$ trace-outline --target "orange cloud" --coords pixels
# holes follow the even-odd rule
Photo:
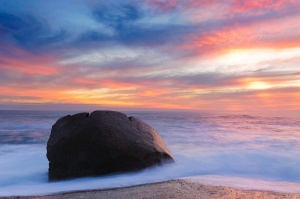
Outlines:
[[[207,89],[201,90],[194,88],[187,88],[183,91],[177,90],[175,85],[173,89],[165,88],[153,88],[153,84],[147,87],[139,88],[139,90],[126,90],[126,86],[122,88],[127,92],[122,92],[121,88],[116,89],[92,89],[88,90],[84,89],[47,89],[43,88],[39,89],[14,88],[0,87],[1,91],[6,95],[1,97],[1,103],[35,103],[80,104],[96,104],[104,106],[122,107],[149,108],[174,109],[207,110],[259,110],[263,109],[268,110],[274,109],[295,110],[299,107],[300,97],[300,87],[288,88],[262,88],[246,89],[249,82],[258,81],[258,79],[244,79],[244,89],[242,85],[239,89],[231,91],[226,88],[219,90]]]

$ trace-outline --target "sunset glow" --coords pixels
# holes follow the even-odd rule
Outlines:
[[[186,0],[124,1],[64,0],[60,1],[18,0],[2,0],[0,4],[0,109],[23,108],[28,105],[37,104],[46,108],[50,105],[92,105],[100,108],[153,109],[221,110],[300,110],[300,2],[293,0],[243,1],[237,0],[221,1]]]

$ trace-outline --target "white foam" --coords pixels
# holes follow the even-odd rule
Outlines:
[[[239,156],[235,155],[231,156],[217,155],[213,153],[189,154],[184,155],[175,150],[176,163],[144,170],[140,172],[105,176],[103,177],[93,177],[56,182],[48,182],[47,178],[48,166],[48,161],[45,156],[46,152],[45,146],[41,145],[2,145],[0,148],[0,196],[25,195],[39,195],[82,190],[100,189],[130,186],[141,184],[157,182],[173,179],[183,178],[195,182],[217,185],[223,185],[246,189],[251,189],[268,190],[284,192],[293,192],[300,193],[300,183],[292,182],[285,182],[277,180],[266,180],[268,176],[264,179],[251,179],[252,174],[263,175],[266,169],[260,167],[265,165],[258,161],[256,170],[245,170],[250,166],[246,164],[237,167],[243,171],[236,170],[236,164],[232,159],[236,160]],[[289,162],[284,162],[276,167],[269,167],[270,176],[274,176],[278,169],[287,168]],[[217,174],[221,172],[226,175],[207,175],[210,174]],[[237,176],[245,172],[245,177]],[[255,156],[256,160],[261,157]]]

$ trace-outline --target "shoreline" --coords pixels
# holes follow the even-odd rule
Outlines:
[[[176,199],[183,198],[190,199],[194,198],[201,199],[215,199],[219,198],[230,199],[234,198],[255,199],[261,198],[296,199],[300,199],[300,193],[285,193],[272,191],[256,190],[248,190],[235,188],[227,186],[220,186],[203,184],[192,182],[185,180],[179,179],[161,182],[146,184],[137,185],[135,186],[95,190],[84,190],[68,192],[53,194],[30,196],[12,196],[0,197],[4,199],[57,199],[80,198],[106,198],[111,199],[115,198],[128,199],[154,198],[161,199],[169,198]]]

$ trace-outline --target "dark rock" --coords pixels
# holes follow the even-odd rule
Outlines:
[[[168,161],[173,162],[172,155],[162,139],[154,129],[139,119],[132,117],[128,117],[123,113],[111,111],[95,111],[90,114],[88,113],[79,113],[71,116],[69,115],[61,118],[53,125],[47,147],[47,157],[49,161],[49,180],[57,180],[85,176],[95,176],[118,172],[133,171],[141,169]]]

